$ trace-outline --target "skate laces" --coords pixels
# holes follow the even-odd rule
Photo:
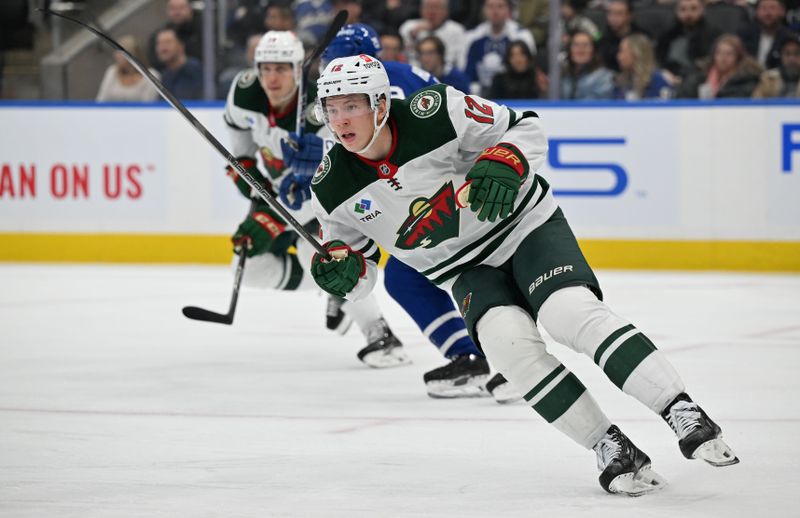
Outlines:
[[[667,422],[679,438],[683,438],[697,428],[702,427],[702,414],[700,408],[694,402],[686,401],[677,401],[670,409],[667,418]]]
[[[388,335],[388,331],[387,326],[384,320],[382,318],[369,327],[367,334],[367,340],[369,344],[371,344],[385,339]]]
[[[609,463],[620,456],[623,448],[624,437],[619,429],[613,426],[606,434],[593,448],[597,454],[598,468],[602,472]]]

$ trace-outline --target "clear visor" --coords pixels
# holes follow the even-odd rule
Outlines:
[[[359,96],[340,98],[327,98],[322,100],[322,114],[326,122],[330,124],[348,119],[355,118],[368,114],[372,112],[368,97],[365,95]]]

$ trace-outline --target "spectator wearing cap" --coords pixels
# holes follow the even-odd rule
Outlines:
[[[166,24],[161,28],[171,28],[182,42],[187,56],[202,60],[202,49],[203,41],[202,20],[194,14],[189,0],[168,0],[166,4]],[[148,58],[150,62],[157,70],[162,71],[165,65],[159,60],[156,48],[156,39],[160,29],[151,34],[148,50]]]
[[[505,58],[505,71],[495,75],[490,92],[490,97],[494,99],[535,99],[540,97],[540,92],[547,88],[540,88],[541,78],[541,72],[536,69],[534,57],[525,43],[519,41],[515,41],[509,44]]]
[[[659,40],[656,49],[656,56],[661,66],[677,76],[683,77],[695,72],[702,64],[702,60],[708,57],[713,44],[720,34],[718,30],[709,24],[704,15],[705,5],[703,0],[679,0],[676,6],[676,16],[671,28],[664,33]]]
[[[793,98],[800,98],[800,36],[793,35],[783,40],[780,49],[780,63],[778,67],[766,71],[762,73],[757,87],[753,94],[753,98],[768,98],[772,97]]]
[[[460,68],[465,71],[471,82],[470,93],[482,94],[486,95],[491,87],[494,76],[503,70],[503,63],[507,47],[511,41],[521,40],[528,46],[531,52],[535,54],[536,48],[532,34],[518,23],[512,19],[512,9],[511,0],[485,0],[483,11],[486,21],[466,33],[465,53],[462,57]]]
[[[678,97],[708,99],[731,98],[750,98],[757,87],[762,69],[751,55],[747,53],[741,40],[737,35],[726,34],[719,37],[713,45],[709,63],[704,69],[689,76],[683,81],[678,91]]]
[[[156,35],[156,52],[160,62],[164,64],[164,68],[161,73],[163,85],[179,99],[200,99],[202,95],[202,68],[200,62],[192,57],[187,57],[183,43],[178,37],[175,29],[167,27],[158,31]]]
[[[611,98],[614,86],[613,72],[603,66],[596,51],[594,39],[591,34],[581,31],[577,31],[570,38],[568,49],[567,59],[562,68],[560,91],[561,98],[567,100],[599,100]]]
[[[658,66],[655,60],[653,47],[650,41],[644,34],[636,33],[629,35],[622,39],[618,49],[617,60],[621,69],[615,78],[614,98],[628,101],[646,99],[668,99],[672,97],[672,87],[662,73],[658,70]]]
[[[459,23],[449,19],[449,13],[448,0],[422,0],[420,8],[421,18],[409,20],[402,24],[399,29],[409,60],[412,64],[419,65],[420,61],[415,51],[419,42],[428,36],[436,36],[441,42],[447,42],[446,47],[445,62],[449,64],[455,64],[463,52],[463,45],[465,33],[464,27]]]
[[[588,0],[562,0],[561,5],[561,12],[562,34],[568,40],[570,35],[578,31],[584,32],[590,35],[594,41],[598,41],[602,35],[596,24],[589,18],[583,14],[588,4]]]
[[[419,66],[424,70],[436,77],[440,82],[451,86],[463,92],[468,92],[470,83],[468,77],[451,63],[446,62],[445,57],[445,47],[442,41],[436,36],[428,36],[419,41],[417,45],[416,53],[419,59]]]
[[[784,23],[785,11],[785,5],[782,0],[758,0],[755,9],[754,24],[741,32],[741,37],[748,52],[753,56],[762,67],[769,69],[778,67],[781,61],[780,50],[785,39],[790,38],[793,34]]]
[[[644,32],[634,23],[632,8],[630,0],[608,0],[605,6],[605,15],[607,27],[605,34],[601,37],[598,43],[598,50],[605,66],[614,71],[620,71],[620,66],[617,60],[617,56],[620,44],[623,38],[635,33],[640,33]]]

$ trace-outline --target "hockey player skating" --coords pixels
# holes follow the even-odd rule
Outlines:
[[[457,311],[449,294],[436,286],[415,270],[391,255],[386,263],[384,270],[385,288],[390,295],[411,317],[423,333],[450,362],[445,365],[425,373],[423,377],[429,396],[440,398],[469,397],[487,395],[486,389],[490,388],[497,401],[503,403],[517,400],[521,398],[499,373],[486,385],[490,369],[487,361],[469,337],[461,315]],[[335,58],[365,54],[375,56],[380,52],[381,46],[377,33],[367,24],[351,24],[343,27],[321,55],[321,68]],[[429,73],[404,63],[394,62],[383,62],[389,79],[392,99],[404,99],[412,93],[424,87],[439,83]],[[318,158],[310,169],[293,167],[293,175],[285,179],[281,185],[280,194],[285,204],[296,203],[287,195],[309,185],[317,166],[323,158],[321,141],[315,145],[319,152]],[[368,219],[370,213],[367,209],[361,216]]]
[[[536,326],[537,320],[556,340],[592,358],[616,386],[662,416],[677,435],[680,450],[686,458],[700,458],[717,467],[739,462],[722,438],[720,429],[688,395],[678,373],[645,335],[602,303],[602,292],[548,186],[537,172],[545,161],[548,143],[535,112],[518,113],[480,97],[470,96],[442,84],[426,88],[405,101],[389,101],[389,82],[381,62],[367,55],[333,60],[318,79],[318,114],[340,142],[327,153],[312,182],[313,202],[326,248],[336,260],[327,261],[315,253],[310,271],[322,289],[355,300],[369,293],[375,283],[377,243],[439,285],[451,288],[471,335],[494,366],[510,380],[539,415],[581,445],[596,452],[600,484],[607,492],[640,495],[662,487],[665,481],[651,469],[650,459],[604,414],[578,378],[548,352]],[[353,206],[369,201],[373,217],[364,222],[353,214]]]
[[[294,33],[286,31],[269,31],[260,39],[255,51],[255,68],[243,71],[234,80],[226,101],[224,118],[230,130],[232,152],[254,177],[263,182],[269,189],[276,188],[287,174],[289,157],[300,163],[308,159],[301,153],[296,153],[288,141],[290,133],[296,130],[297,122],[298,89],[304,52],[302,44]],[[242,281],[245,285],[282,290],[317,289],[306,272],[312,250],[305,241],[299,240],[278,214],[261,200],[253,210],[240,225],[232,238],[237,253],[245,253],[249,256]],[[382,316],[376,300],[372,298],[340,306],[336,301],[329,301],[328,327],[344,332],[349,321],[342,313],[342,309],[355,321],[367,340],[367,346],[357,353],[360,360],[373,367],[389,367],[409,363],[400,342],[392,333]],[[317,132],[329,136],[327,129],[303,116],[305,137],[311,144],[305,147],[307,151],[320,141]],[[318,226],[310,206],[298,206],[292,215],[312,232]],[[252,189],[231,168],[228,172],[243,195],[250,198]],[[259,154],[267,176],[262,175],[257,166],[256,154]],[[286,252],[291,245],[297,245],[297,255]],[[313,100],[313,88],[308,97]],[[320,162],[318,156],[314,166]]]

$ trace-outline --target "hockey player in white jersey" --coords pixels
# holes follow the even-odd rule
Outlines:
[[[304,52],[302,44],[294,33],[286,31],[269,31],[260,39],[255,51],[255,68],[243,71],[234,80],[226,101],[224,118],[230,130],[232,151],[253,176],[274,192],[293,166],[299,166],[309,159],[306,154],[324,146],[322,137],[330,137],[328,130],[320,123],[301,114],[297,117],[298,89]],[[313,250],[290,230],[280,216],[263,201],[259,201],[237,230],[232,239],[237,253],[247,253],[249,257],[242,281],[245,285],[282,290],[317,288],[306,272]],[[367,340],[367,345],[358,354],[359,359],[371,367],[388,367],[410,363],[399,340],[394,336],[382,316],[376,300],[372,299],[345,303],[341,309],[356,322]],[[316,232],[318,225],[309,204],[288,207],[295,218],[306,226],[309,231]],[[328,314],[328,327],[343,333],[349,321],[340,311]],[[229,167],[229,174],[243,195],[249,198],[254,195],[248,185]],[[295,152],[297,146],[291,146],[290,137],[303,139],[304,152]],[[298,120],[302,121],[305,132],[300,138],[296,135]],[[297,199],[309,198],[310,192],[297,192]],[[259,156],[266,175],[262,175],[256,163]],[[297,254],[288,254],[288,247],[296,244]],[[308,98],[313,100],[314,89],[310,88]],[[328,304],[338,311],[342,304]],[[313,167],[319,164],[318,153]]]
[[[322,238],[334,261],[314,254],[311,273],[322,289],[355,300],[369,293],[376,282],[377,243],[438,285],[451,288],[473,340],[483,349],[492,364],[511,381],[537,413],[576,442],[596,452],[600,484],[607,492],[640,495],[662,487],[665,480],[652,470],[650,459],[606,416],[578,378],[547,350],[535,323],[541,324],[556,340],[592,358],[616,386],[662,416],[678,437],[680,451],[687,458],[700,458],[715,466],[733,465],[739,460],[721,438],[721,430],[687,394],[680,376],[653,343],[630,322],[612,312],[602,301],[602,292],[544,178],[537,174],[546,159],[548,143],[535,112],[519,113],[485,99],[464,94],[446,85],[431,86],[402,101],[389,101],[388,80],[381,62],[365,55],[333,60],[319,77],[317,111],[339,143],[327,153],[312,182],[314,208],[321,225]],[[368,218],[352,209],[369,205]]]

